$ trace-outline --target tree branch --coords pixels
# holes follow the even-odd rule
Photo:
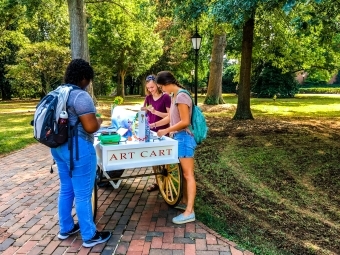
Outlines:
[[[145,25],[144,23],[137,18],[135,14],[130,13],[125,7],[118,3],[114,1],[110,0],[93,0],[95,1],[88,0],[90,1],[85,1],[86,4],[90,4],[103,3],[110,3],[115,5],[121,8],[127,15],[136,20],[140,22],[144,25]]]

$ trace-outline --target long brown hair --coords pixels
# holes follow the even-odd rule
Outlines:
[[[156,77],[156,83],[161,85],[164,86],[171,84],[174,84],[183,89],[185,89],[185,87],[181,85],[170,71],[162,71],[158,73]]]

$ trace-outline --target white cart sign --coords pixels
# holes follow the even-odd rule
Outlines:
[[[110,171],[124,169],[136,168],[168,164],[177,163],[179,162],[178,157],[178,145],[177,141],[167,137],[164,137],[163,140],[154,139],[149,142],[128,142],[117,145],[104,145],[100,143],[96,145],[97,157],[98,163],[104,171]]]

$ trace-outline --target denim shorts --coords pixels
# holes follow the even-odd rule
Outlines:
[[[178,157],[181,158],[193,158],[194,156],[195,149],[197,145],[194,139],[193,135],[184,130],[182,131],[180,131],[173,134],[173,139],[177,140],[178,142]]]

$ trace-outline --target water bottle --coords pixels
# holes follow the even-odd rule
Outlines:
[[[59,116],[58,124],[67,124],[68,122],[68,113],[65,111],[61,111],[61,112]]]
[[[60,145],[66,143],[68,139],[68,115],[66,111],[61,111],[61,114],[60,112],[57,128],[58,126],[58,133],[57,131],[54,135],[54,141],[58,143]]]
[[[150,129],[149,122],[147,114],[146,113],[145,124],[145,142],[150,142]]]

